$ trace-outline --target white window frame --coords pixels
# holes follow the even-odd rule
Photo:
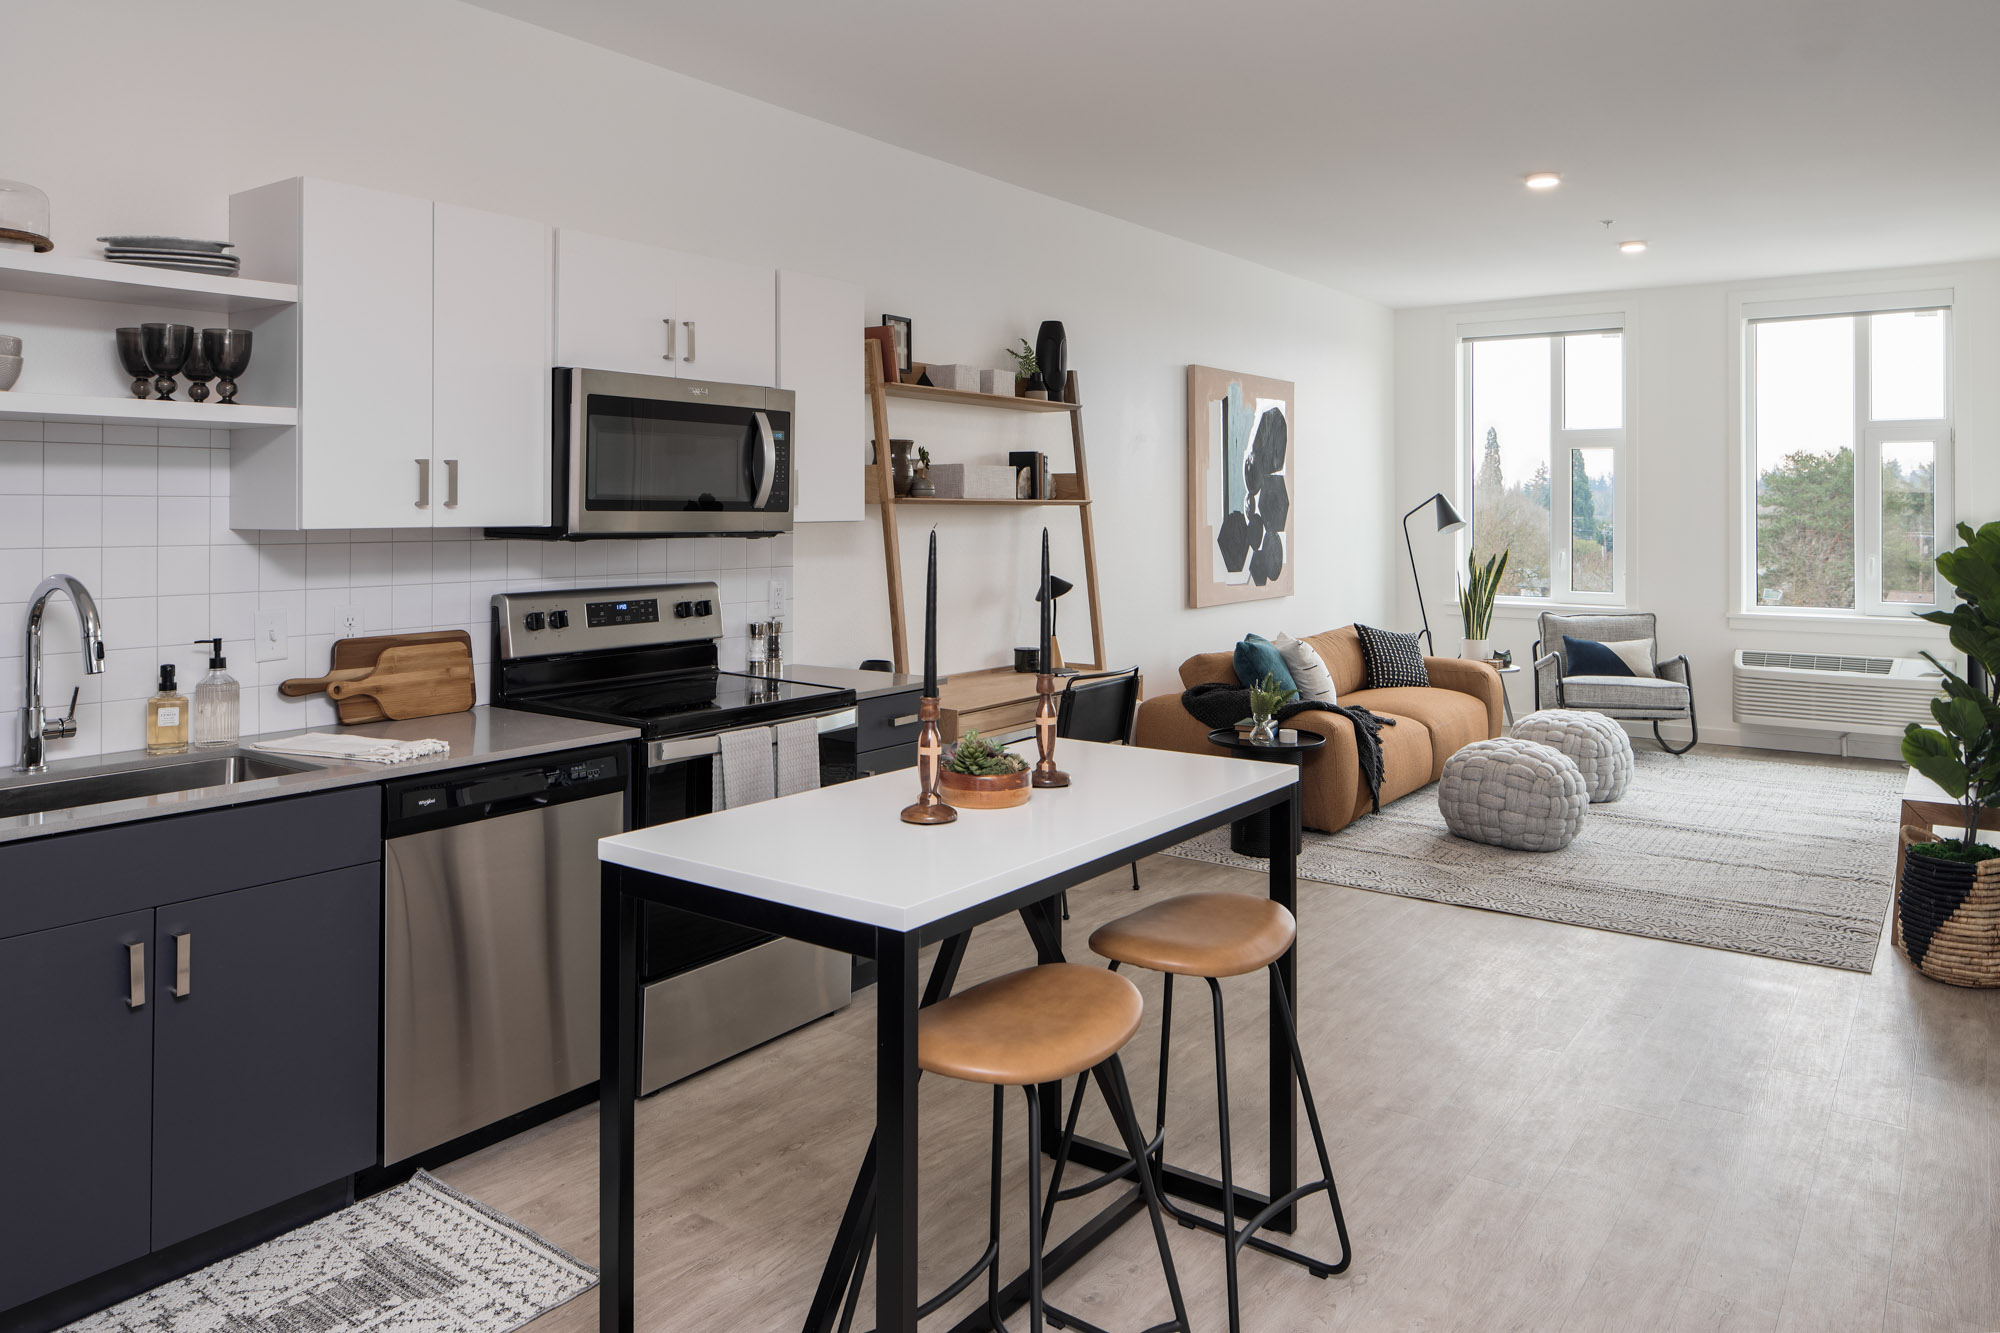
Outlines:
[[[1621,338],[1621,428],[1571,431],[1563,426],[1565,356],[1560,344],[1552,349],[1550,467],[1550,591],[1548,597],[1498,596],[1495,605],[1543,610],[1571,607],[1620,609],[1626,605],[1628,582],[1627,560],[1633,542],[1630,523],[1632,383],[1631,331],[1623,311],[1595,311],[1510,320],[1458,324],[1455,330],[1458,352],[1461,512],[1469,521],[1457,549],[1457,566],[1461,569],[1474,540],[1478,519],[1473,498],[1481,445],[1473,439],[1473,344],[1487,340],[1617,332]],[[1610,448],[1613,454],[1614,490],[1613,586],[1610,592],[1575,591],[1568,586],[1572,576],[1571,449]],[[1558,476],[1557,459],[1563,459],[1563,472]]]
[[[1880,588],[1881,450],[1884,443],[1928,441],[1934,448],[1936,551],[1949,550],[1956,523],[1954,500],[1956,315],[1953,289],[1948,288],[1881,290],[1732,302],[1740,371],[1736,385],[1739,449],[1737,470],[1735,615],[1752,624],[1791,621],[1908,622],[1937,605],[1883,601]],[[1766,606],[1757,602],[1757,414],[1756,410],[1757,344],[1753,329],[1761,322],[1855,316],[1854,405],[1855,488],[1853,524],[1856,550],[1855,607],[1843,608]],[[1945,416],[1936,419],[1872,421],[1871,322],[1864,315],[1942,309],[1947,322],[1944,367]],[[1941,578],[1933,586],[1944,605],[1949,601]]]

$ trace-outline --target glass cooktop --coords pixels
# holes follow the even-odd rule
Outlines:
[[[601,687],[575,689],[509,701],[511,706],[636,727],[649,739],[765,723],[852,706],[855,697],[850,690],[722,672],[698,671],[622,682]]]

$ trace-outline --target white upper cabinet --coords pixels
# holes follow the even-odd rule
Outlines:
[[[774,274],[771,270],[562,229],[556,241],[556,364],[571,367],[762,385],[774,383],[776,347]]]
[[[863,365],[864,296],[857,284],[781,270],[778,280],[778,386],[796,394],[792,452],[796,479],[794,522],[858,521],[865,517],[863,486],[867,431]]]
[[[437,526],[535,525],[548,522],[550,501],[549,408],[551,352],[551,230],[543,223],[437,203],[434,214],[433,340],[432,521]]]
[[[315,179],[297,178],[231,196],[231,236],[243,254],[246,274],[299,283],[295,340],[267,340],[261,331],[253,357],[286,356],[296,361],[299,407],[297,428],[243,431],[232,443],[231,525],[277,530],[450,526],[547,522],[549,474],[548,409],[551,306],[548,229],[543,224]]]

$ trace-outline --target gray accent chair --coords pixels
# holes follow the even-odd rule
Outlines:
[[[1561,708],[1599,713],[1614,719],[1650,720],[1655,738],[1663,750],[1676,755],[1690,751],[1698,740],[1698,727],[1687,659],[1684,655],[1660,661],[1654,613],[1564,614],[1545,612],[1539,618],[1539,637],[1535,645],[1535,708]],[[1562,644],[1565,635],[1597,642],[1622,642],[1644,639],[1653,643],[1656,677],[1597,676],[1571,675]],[[1690,740],[1678,749],[1668,744],[1660,734],[1661,721],[1685,720],[1690,728]]]

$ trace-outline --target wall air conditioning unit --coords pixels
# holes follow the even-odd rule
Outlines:
[[[1942,675],[1922,657],[1880,657],[1738,650],[1733,673],[1733,716],[1738,724],[1783,729],[1825,731],[1856,735],[1900,736],[1910,722],[1931,724],[1930,701],[1942,692]]]

